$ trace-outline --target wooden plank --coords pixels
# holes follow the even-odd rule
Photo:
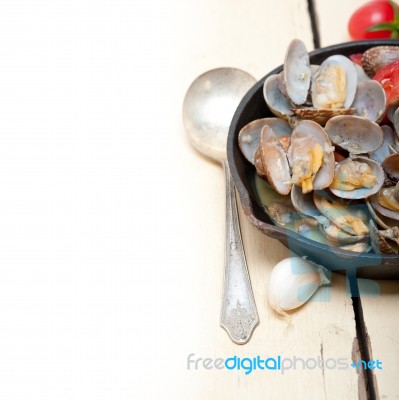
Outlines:
[[[367,281],[360,279],[358,280],[360,291],[362,311],[367,331],[367,345],[369,349],[371,359],[382,361],[381,369],[375,369],[373,373],[377,391],[381,399],[394,399],[399,398],[399,385],[397,381],[397,376],[395,372],[398,358],[399,360],[399,319],[397,318],[399,306],[399,283],[396,281]]]
[[[235,346],[219,326],[224,236],[224,188],[222,167],[196,153],[185,138],[181,117],[182,98],[192,79],[206,70],[224,65],[242,68],[259,78],[283,61],[286,46],[293,37],[300,37],[311,50],[312,41],[306,1],[223,0],[73,1],[55,2],[23,0],[3,3],[0,14],[1,94],[0,176],[2,191],[0,210],[1,255],[0,304],[0,398],[11,399],[244,399],[274,398],[357,399],[364,388],[352,369],[291,369],[283,373],[257,370],[247,375],[242,371],[187,369],[187,358],[192,352],[196,358],[237,356],[252,357],[350,358],[355,334],[351,302],[345,291],[344,277],[336,275],[326,301],[311,302],[292,315],[291,323],[275,315],[266,303],[266,282],[273,265],[288,254],[285,248],[242,221],[244,243],[261,322],[248,346]]]
[[[317,22],[319,30],[320,42],[320,46],[326,46],[346,42],[351,40],[347,28],[347,24],[351,15],[357,8],[366,2],[363,0],[352,0],[348,1],[342,0],[332,1],[314,0]]]
[[[184,165],[184,169],[177,172],[186,189],[181,204],[184,219],[179,219],[182,232],[186,238],[179,246],[183,254],[179,253],[179,266],[174,266],[173,273],[177,281],[167,278],[168,292],[172,291],[180,302],[168,305],[165,321],[173,320],[173,335],[168,334],[168,342],[162,353],[172,363],[162,369],[158,383],[164,393],[172,390],[175,398],[189,399],[296,398],[318,399],[331,398],[357,399],[364,388],[352,368],[343,370],[327,369],[303,370],[299,367],[284,374],[257,370],[246,376],[243,371],[207,370],[198,363],[198,370],[191,364],[191,370],[186,365],[188,356],[193,353],[192,359],[239,357],[269,357],[336,358],[351,360],[354,341],[356,334],[351,299],[347,296],[344,276],[334,275],[332,289],[322,293],[330,295],[329,301],[311,302],[293,314],[290,323],[273,312],[266,302],[266,283],[272,267],[279,261],[288,255],[287,249],[274,239],[267,238],[252,227],[240,212],[244,244],[256,301],[261,321],[249,343],[243,346],[234,345],[219,324],[220,302],[222,289],[224,241],[224,191],[223,172],[219,165],[204,158],[191,148],[188,142],[180,141],[184,134],[178,114],[169,130],[179,132],[179,141],[174,144],[179,156],[179,165]],[[231,66],[241,68],[260,78],[283,61],[287,45],[292,38],[302,38],[310,51],[313,43],[307,9],[307,1],[303,0],[271,2],[258,0],[247,2],[226,0],[215,2],[211,0],[200,2],[191,0],[182,5],[185,22],[179,38],[179,54],[176,53],[179,76],[174,82],[174,90],[170,102],[178,103],[187,88],[193,79],[204,71],[221,66]]]
[[[397,360],[399,359],[399,321],[397,317],[399,308],[399,283],[395,281],[370,281],[359,279],[358,283],[361,297],[361,304],[368,337],[365,344],[368,348],[370,353],[370,358],[382,361],[382,370],[374,369],[373,374],[373,380],[380,399],[394,399],[399,398],[399,387],[395,373]],[[316,4],[322,46],[329,45],[350,40],[346,29],[346,24],[352,12],[365,2],[361,0],[340,0],[329,2],[318,0]],[[336,10],[340,10],[339,22],[331,16],[336,14]]]

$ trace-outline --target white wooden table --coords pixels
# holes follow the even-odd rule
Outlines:
[[[241,229],[260,322],[247,345],[235,345],[219,325],[223,273],[225,188],[222,167],[197,153],[187,140],[182,123],[182,105],[185,92],[193,80],[204,71],[224,65],[244,69],[258,79],[283,62],[286,47],[293,38],[301,38],[310,51],[314,45],[307,0],[274,1],[270,0],[150,0],[141,2],[124,0],[13,0],[0,3],[0,337],[0,398],[8,400],[76,399],[95,400],[169,399],[173,400],[270,399],[365,399],[376,394],[382,399],[399,399],[396,363],[399,357],[398,283],[380,282],[381,295],[360,298],[370,355],[383,361],[383,369],[365,377],[353,368],[302,369],[301,364],[284,372],[256,370],[246,375],[243,370],[215,369],[215,359],[258,357],[358,360],[362,358],[355,319],[355,311],[343,275],[334,274],[327,301],[311,301],[294,313],[290,322],[276,315],[266,303],[266,283],[273,265],[289,255],[285,246],[255,230],[241,214]],[[347,41],[346,20],[362,0],[315,0],[321,46]]]
[[[191,251],[197,255],[190,260],[189,284],[181,289],[185,303],[176,314],[184,313],[183,334],[175,337],[173,350],[179,353],[182,361],[193,352],[192,359],[227,357],[233,355],[247,357],[276,355],[306,357],[361,359],[365,354],[359,350],[358,337],[363,347],[364,338],[356,330],[355,313],[361,305],[368,334],[368,348],[372,358],[382,360],[384,369],[368,376],[351,368],[343,370],[294,370],[283,375],[257,371],[247,376],[240,371],[208,370],[190,363],[190,369],[183,371],[174,393],[182,398],[202,399],[281,398],[333,399],[382,398],[399,398],[399,386],[395,378],[395,360],[399,356],[397,311],[395,307],[399,302],[398,284],[394,282],[380,282],[381,296],[364,296],[354,307],[343,276],[334,274],[330,301],[309,303],[295,313],[290,324],[276,315],[266,303],[266,282],[271,269],[277,262],[288,255],[286,248],[276,241],[259,234],[241,214],[241,224],[246,255],[261,322],[249,343],[243,346],[232,344],[223,329],[218,329],[222,276],[224,221],[223,217],[224,203],[223,173],[219,166],[201,156],[186,143],[188,200],[191,208],[186,224],[191,227]],[[298,0],[289,2],[263,2],[259,1],[218,3],[208,2],[186,4],[186,27],[180,84],[182,97],[184,90],[195,77],[206,70],[221,66],[232,66],[244,69],[259,79],[276,66],[282,63],[287,44],[294,37],[302,38],[310,51],[314,46],[307,1]],[[316,18],[321,46],[349,41],[346,23],[352,11],[364,2],[358,0],[327,2],[320,0],[315,2]]]
[[[360,293],[360,306],[364,324],[366,330],[365,345],[368,349],[371,358],[383,360],[383,370],[373,372],[372,381],[373,391],[376,398],[387,399],[394,399],[399,398],[399,384],[396,379],[396,363],[399,358],[399,344],[398,340],[399,322],[398,318],[399,296],[399,283],[395,281],[377,281],[371,284],[359,278],[358,282]],[[321,47],[347,40],[344,30],[337,32],[336,23],[332,17],[339,9],[342,21],[347,21],[352,11],[365,2],[353,1],[326,2],[319,0],[317,6],[319,19],[320,37]]]

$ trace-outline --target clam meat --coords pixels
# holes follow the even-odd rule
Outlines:
[[[255,120],[242,127],[238,137],[238,145],[249,165],[256,173],[255,186],[264,210],[276,225],[292,230],[305,237],[323,244],[354,252],[399,253],[399,97],[392,100],[392,93],[387,93],[387,86],[371,79],[378,70],[392,60],[399,60],[399,46],[374,46],[365,51],[360,65],[353,63],[350,58],[339,54],[328,56],[318,65],[312,64],[304,42],[295,38],[288,46],[282,68],[274,74],[266,77],[263,86],[263,96],[266,108],[274,116]]]

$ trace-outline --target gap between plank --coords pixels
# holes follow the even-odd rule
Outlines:
[[[368,334],[364,318],[359,289],[355,270],[352,274],[348,270],[347,277],[349,281],[351,296],[354,312],[356,333],[360,354],[360,358],[368,363],[372,358],[372,354],[370,338]],[[367,400],[378,400],[379,398],[375,375],[371,369],[363,370],[363,375],[367,396]]]
[[[361,359],[367,362],[371,360],[371,346],[370,339],[368,335],[364,318],[358,285],[357,282],[356,272],[353,274],[348,271],[347,277],[349,281],[355,320],[356,335]],[[313,38],[314,49],[320,48],[320,36],[318,27],[317,12],[314,2],[314,0],[308,0],[308,10],[310,19]],[[371,370],[367,369],[364,374],[363,377],[368,400],[374,400],[378,399],[378,392],[374,374]]]
[[[313,36],[313,44],[315,49],[320,48],[320,37],[318,27],[317,18],[317,14],[314,3],[314,0],[308,0],[308,10],[310,18],[312,34]]]

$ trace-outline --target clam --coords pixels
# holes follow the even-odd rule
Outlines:
[[[309,226],[305,224],[302,224],[298,229],[298,233],[302,236],[320,243],[325,244],[327,245],[328,243],[325,237],[321,231],[317,228]]]
[[[368,234],[368,228],[366,224],[369,218],[369,216],[364,206],[356,204],[351,204],[341,199],[336,198],[324,192],[314,192],[313,197],[314,203],[318,210],[330,221],[339,228],[352,235],[365,237],[363,236]]]
[[[391,101],[387,106],[385,112],[385,114],[388,120],[394,125],[394,115],[399,106],[399,98],[392,100]]]
[[[291,204],[289,196],[285,196],[278,194],[270,184],[258,176],[255,176],[255,182],[256,192],[258,195],[259,201],[262,205],[266,213],[276,225],[289,229],[295,230],[295,226],[298,222],[298,214],[295,209]]]
[[[386,229],[392,228],[396,226],[398,226],[399,228],[399,224],[398,220],[393,219],[383,215],[378,212],[374,207],[373,203],[378,200],[377,196],[375,195],[370,198],[365,200],[370,214],[372,218],[381,228]]]
[[[311,107],[304,107],[300,108],[293,108],[292,111],[295,116],[300,120],[311,120],[317,123],[324,127],[328,120],[335,116],[344,115],[352,115],[356,114],[356,108],[351,107],[351,108],[327,109],[323,109]]]
[[[269,182],[278,193],[285,195],[289,193],[292,185],[291,181],[290,168],[286,153],[274,130],[270,126],[266,125],[261,130],[260,144],[259,148],[261,159],[265,173]]]
[[[373,77],[378,70],[394,61],[399,60],[399,46],[375,46],[365,51],[361,60],[362,66],[368,76]]]
[[[347,233],[346,231],[340,228],[336,225],[327,219],[326,218],[325,223],[319,225],[320,230],[326,238],[329,244],[335,246],[339,246],[356,243],[368,238],[368,232],[360,235],[355,235]]]
[[[376,194],[370,199],[372,207],[380,214],[392,220],[399,221],[399,182],[394,185],[385,186]]]
[[[312,74],[309,57],[305,44],[300,39],[293,39],[290,43],[287,49],[285,57],[283,73],[284,73],[284,81],[287,94],[291,101],[295,104],[300,105],[306,102],[308,95]]]
[[[331,206],[326,204],[322,205],[319,201],[319,206],[327,215],[323,215],[321,212],[315,205],[313,193],[303,194],[299,187],[294,186],[291,191],[291,202],[300,215],[302,215],[306,224],[312,229],[318,228],[320,234],[321,232],[327,244],[337,246],[341,246],[354,243],[361,241],[367,237],[366,232],[359,235],[354,235],[350,228],[351,234],[342,229],[339,221],[342,221],[342,213],[338,214],[329,208]],[[334,221],[338,221],[338,225],[334,224]]]
[[[372,79],[367,75],[362,66],[354,63],[355,68],[356,70],[358,81],[358,83],[368,81]]]
[[[261,152],[260,146],[256,151],[255,153],[254,160],[254,164],[256,171],[259,176],[260,177],[265,180],[267,179],[266,171],[262,161]]]
[[[362,241],[345,244],[339,243],[326,237],[324,233],[321,230],[310,227],[305,224],[299,227],[298,232],[300,235],[320,243],[328,245],[335,247],[338,247],[344,250],[357,252],[361,253],[370,251],[370,247],[368,239],[360,240]]]
[[[290,103],[291,105],[291,102],[288,95],[284,78],[284,71],[282,70],[281,72],[277,74],[278,78],[276,81],[277,87],[280,91],[287,99]]]
[[[326,124],[325,129],[332,143],[336,144],[347,151],[352,154],[363,154],[372,152],[378,149],[382,145],[384,137],[383,131],[378,124],[367,119],[357,116],[338,116],[330,119]]]
[[[320,65],[312,64],[310,66],[311,70],[311,74],[312,78],[311,78],[312,80],[317,73],[320,68]],[[310,96],[310,93],[309,94]]]
[[[364,85],[360,85],[360,92],[355,105],[352,105],[357,89],[358,74],[354,65],[349,59],[343,56],[331,56],[321,64],[318,69],[315,68],[312,76],[311,97],[311,101],[312,107],[298,107],[291,109],[295,116],[300,120],[308,119],[317,122],[323,127],[329,119],[335,116],[344,115],[353,115],[357,112],[363,113],[366,109],[368,115],[380,114],[381,102],[383,106],[382,114],[385,109],[385,97],[381,100],[381,93],[382,87],[376,88],[378,84]],[[375,105],[369,105],[368,95],[370,91],[375,96]],[[360,107],[359,111],[355,108]]]
[[[398,138],[399,138],[399,106],[394,113],[393,116],[393,125]]]
[[[281,72],[266,78],[263,87],[263,95],[267,105],[276,118],[264,118],[253,121],[242,128],[238,136],[239,146],[246,159],[254,165],[256,170],[255,185],[260,201],[268,215],[276,225],[289,229],[318,242],[355,252],[368,252],[373,248],[376,252],[399,253],[399,100],[388,105],[385,90],[380,83],[371,79],[377,69],[399,58],[399,46],[378,46],[364,52],[361,67],[342,55],[329,56],[320,66],[311,65],[305,44],[296,38],[289,44]],[[385,126],[378,126],[386,115],[389,121]]]
[[[377,123],[380,122],[383,117],[385,111],[386,105],[386,95],[384,90],[382,86],[379,82],[372,80],[362,82],[358,82],[356,94],[352,105],[356,110],[356,115],[362,117],[366,118]]]
[[[255,154],[259,147],[260,134],[263,126],[267,125],[271,126],[285,149],[288,149],[292,130],[287,121],[277,118],[262,118],[253,121],[244,126],[240,131],[238,137],[238,141],[240,149],[247,160],[253,164],[255,160]]]
[[[280,88],[280,78],[278,74],[270,75],[265,81],[263,87],[263,95],[267,105],[270,110],[275,116],[280,118],[287,119],[291,115],[293,115],[292,108],[292,104],[288,98],[283,93]]]
[[[295,210],[289,202],[281,203],[283,202],[273,202],[268,204],[265,207],[267,214],[271,217],[275,224],[282,227],[286,227],[290,224],[295,220],[295,214],[296,214]]]
[[[294,207],[299,214],[303,216],[309,226],[316,227],[320,221],[320,217],[322,217],[322,215],[315,205],[313,199],[313,193],[303,193],[300,187],[296,186],[293,186],[291,192],[291,202]]]
[[[333,149],[327,134],[320,125],[312,121],[305,120],[299,122],[292,132],[290,146],[288,150],[288,158],[292,171],[292,182],[297,185],[301,186],[304,193],[314,190],[320,190],[329,186],[333,180],[334,172],[334,160]]]
[[[334,180],[332,184],[329,188],[333,194],[341,198],[350,199],[364,199],[378,192],[384,184],[385,177],[384,170],[378,162],[366,157],[357,156],[346,159],[336,164]]]
[[[334,158],[330,141],[325,131],[316,123],[312,121],[300,121],[292,132],[290,143],[287,154],[284,149],[274,129],[267,125],[262,128],[259,147],[262,166],[269,182],[279,193],[284,195],[289,193],[293,184],[301,186],[304,193],[328,187],[331,183],[334,175]]]
[[[385,187],[380,190],[378,194],[378,203],[385,209],[390,210],[385,215],[390,218],[399,220],[399,181],[395,186],[391,186]]]
[[[399,181],[399,153],[395,153],[385,158],[381,165],[388,176],[392,181],[392,182],[396,182]]]
[[[399,228],[396,227],[396,229],[394,228],[386,230],[381,231],[380,229],[379,234],[379,235],[381,239],[385,239],[385,243],[389,243],[390,249],[389,247],[390,252],[395,253],[393,254],[398,254],[399,240]],[[385,249],[384,252],[388,252]]]
[[[370,202],[374,210],[383,216],[392,220],[399,221],[399,153],[395,153],[385,158],[381,165],[387,175],[387,179],[385,181],[385,185],[375,195],[371,197]],[[388,227],[393,225],[390,222]],[[395,225],[399,225],[397,221]]]
[[[347,57],[340,55],[329,56],[321,65],[320,68],[313,78],[311,88],[312,102],[315,108],[327,108],[331,109],[340,108],[349,108],[354,100],[357,84],[357,73],[353,63]]]
[[[383,143],[380,148],[376,150],[371,153],[371,158],[382,164],[386,158],[392,154],[397,152],[399,148],[399,141],[397,136],[393,130],[389,125],[382,125],[381,127],[383,132],[384,138]]]
[[[340,248],[345,250],[359,253],[363,253],[371,251],[372,248],[368,240],[364,240],[359,242],[343,246],[340,246]]]
[[[390,254],[398,254],[399,244],[399,227],[390,228],[385,230],[378,230],[377,226],[372,219],[369,224],[370,234],[370,239],[372,246],[374,250],[377,254],[381,253]]]

